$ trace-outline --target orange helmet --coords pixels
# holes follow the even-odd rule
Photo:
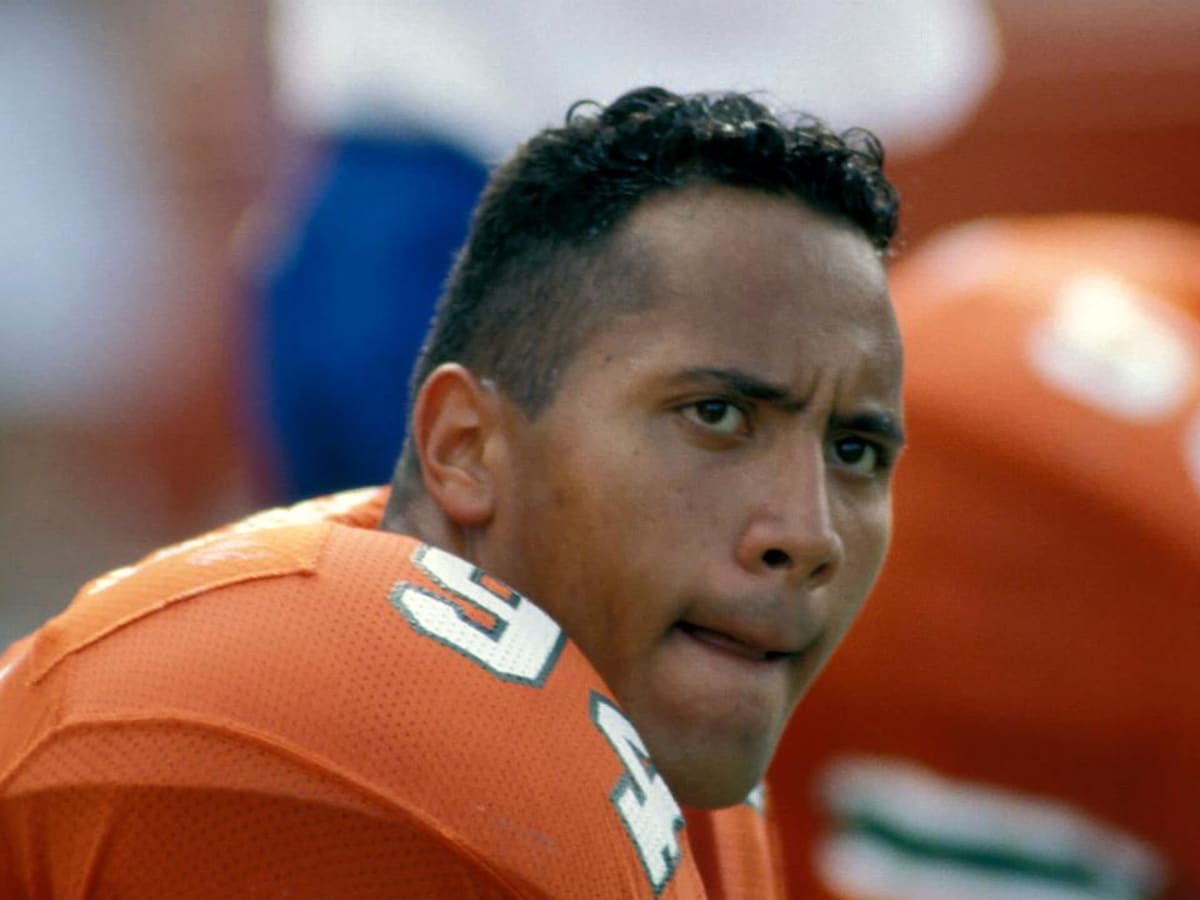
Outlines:
[[[910,446],[896,476],[894,545],[884,575],[861,619],[794,717],[771,770],[795,895],[861,897],[1042,896],[1005,890],[1078,890],[1061,896],[1088,897],[1086,885],[1120,885],[1124,896],[1200,896],[1200,230],[1145,218],[1066,216],[970,224],[936,238],[896,266],[892,283],[907,352],[906,405]]]

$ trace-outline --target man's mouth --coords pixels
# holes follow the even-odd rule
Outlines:
[[[793,656],[791,652],[766,649],[749,644],[726,633],[710,629],[681,620],[677,626],[687,636],[711,647],[739,658],[756,662],[771,662]]]

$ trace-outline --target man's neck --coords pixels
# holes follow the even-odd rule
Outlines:
[[[461,529],[448,520],[442,511],[424,491],[403,490],[398,485],[393,492],[379,525],[379,529],[410,536],[420,541],[443,549],[465,559],[471,560],[469,543]]]

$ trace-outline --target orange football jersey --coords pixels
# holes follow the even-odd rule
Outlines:
[[[863,615],[793,719],[771,771],[793,896],[849,898],[1200,897],[1200,327],[1189,315],[1200,311],[1200,235],[1185,226],[1139,219],[1073,216],[969,225],[919,249],[893,271],[893,288],[906,346],[909,449],[896,475],[894,544],[884,574]]]
[[[460,558],[376,527],[386,491],[353,492],[266,513],[166,550],[89,583],[66,611],[0,659],[0,896],[33,898],[422,897],[778,897],[778,870],[766,820],[753,805],[685,817],[647,757],[645,747],[586,659],[541,609]]]

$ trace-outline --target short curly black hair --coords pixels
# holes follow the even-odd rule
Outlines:
[[[476,210],[468,239],[453,269],[412,377],[413,395],[436,366],[452,360],[493,381],[532,418],[549,403],[570,360],[598,325],[637,306],[637,292],[629,289],[629,261],[607,252],[615,229],[633,208],[653,194],[701,183],[724,184],[796,198],[813,209],[855,225],[881,254],[886,252],[897,228],[897,192],[883,174],[883,147],[871,133],[856,128],[839,136],[814,117],[800,116],[787,123],[750,95],[736,93],[679,95],[658,87],[645,87],[628,92],[605,108],[591,102],[576,103],[568,112],[564,126],[540,131],[494,172]]]

